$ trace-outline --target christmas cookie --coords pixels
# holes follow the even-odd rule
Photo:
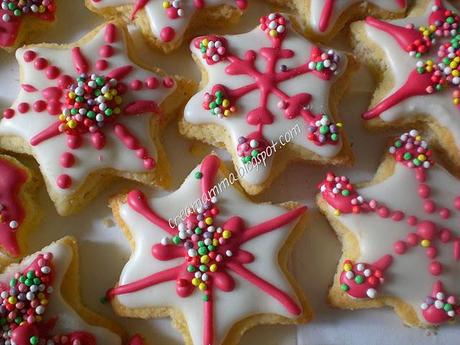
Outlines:
[[[373,97],[369,110],[362,114],[367,126],[372,129],[385,129],[414,127],[429,130],[434,148],[443,149],[446,162],[453,168],[460,166],[460,29],[460,17],[447,1],[436,0],[434,1],[421,1],[408,18],[388,22],[369,17],[365,21],[354,24],[352,28],[356,52],[364,60],[368,61],[378,77],[378,87]]]
[[[74,239],[66,237],[25,258],[21,263],[8,266],[0,276],[0,297],[1,343],[8,344],[27,345],[31,344],[64,345],[122,345],[121,339],[112,323],[104,319],[85,308],[79,300],[78,287],[78,257],[76,244]]]
[[[460,313],[460,286],[458,282],[460,275],[460,182],[434,161],[432,151],[415,129],[395,140],[372,182],[354,185],[347,177],[329,173],[320,186],[321,193],[318,198],[318,204],[343,242],[343,252],[330,294],[330,299],[334,305],[351,309],[369,307],[391,306],[407,325],[425,327],[453,322]]]
[[[305,18],[307,30],[311,35],[323,41],[329,40],[345,27],[347,22],[354,19],[361,18],[366,14],[382,18],[392,18],[404,16],[408,5],[408,0],[305,0],[269,0],[277,5],[287,6],[294,9],[300,14],[301,18]]]
[[[218,26],[226,26],[238,19],[242,12],[247,6],[247,0],[125,0],[85,0],[87,7],[92,10],[109,17],[121,17],[127,22],[135,22],[152,45],[161,49],[165,52],[169,52],[177,48],[182,42],[184,38],[201,27]]]
[[[40,30],[50,27],[50,24],[55,21],[56,4],[56,0],[0,0],[0,47],[8,51],[12,51],[26,39],[33,31]]]
[[[344,54],[312,44],[292,29],[288,18],[281,14],[273,13],[260,19],[260,25],[252,31],[241,35],[223,36],[206,36],[195,38],[191,44],[193,56],[202,69],[203,77],[202,90],[191,98],[185,108],[184,117],[180,124],[180,130],[185,135],[219,147],[225,147],[231,154],[242,185],[249,194],[257,194],[266,188],[290,161],[300,159],[319,164],[344,164],[352,162],[352,155],[348,142],[343,133],[336,109],[346,84],[348,59]]]
[[[8,256],[17,257],[24,253],[27,242],[27,235],[34,227],[38,218],[39,213],[31,197],[35,191],[38,181],[32,177],[30,171],[15,159],[4,155],[0,155],[0,251]],[[8,258],[0,256],[0,261]]]
[[[159,70],[151,71],[136,65],[131,57],[130,43],[121,29],[111,22],[98,28],[75,44],[68,46],[62,46],[46,44],[21,48],[16,53],[20,68],[21,89],[17,98],[11,107],[5,110],[0,125],[0,147],[11,151],[33,155],[39,164],[49,192],[60,214],[65,215],[75,212],[97,194],[115,176],[161,186],[169,186],[169,170],[168,163],[160,143],[160,130],[185,99],[188,86],[184,81],[179,80],[183,85],[176,88],[176,80],[165,75]]]
[[[291,324],[309,321],[312,314],[292,276],[287,270],[289,252],[305,225],[306,208],[288,202],[284,207],[267,204],[253,204],[238,191],[219,170],[220,162],[218,156],[210,155],[186,179],[180,189],[166,197],[158,198],[147,198],[139,189],[115,198],[110,202],[116,218],[133,247],[133,254],[123,270],[118,285],[106,294],[119,315],[141,318],[172,317],[175,325],[183,334],[187,345],[203,345],[236,344],[246,330],[259,324]]]

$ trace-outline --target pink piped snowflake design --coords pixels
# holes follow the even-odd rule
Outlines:
[[[413,69],[409,71],[405,83],[399,88],[372,108],[362,115],[364,119],[368,120],[378,117],[384,112],[413,97],[436,94],[445,90],[450,90],[453,104],[458,107],[460,103],[460,36],[460,16],[452,10],[446,9],[442,0],[435,0],[424,26],[417,26],[413,24],[402,26],[383,21],[370,17],[365,20],[367,25],[390,35],[395,40],[402,50],[407,52],[409,57],[413,59]]]
[[[155,149],[151,143],[149,123],[152,114],[159,114],[159,104],[175,89],[175,81],[168,77],[163,78],[136,66],[128,59],[121,32],[114,24],[109,24],[88,44],[73,47],[69,50],[44,49],[31,47],[25,50],[19,50],[18,56],[23,72],[21,91],[14,105],[3,112],[4,117],[0,124],[0,132],[23,136],[35,153],[44,173],[59,189],[64,190],[76,187],[94,170],[110,167],[124,171],[152,171],[155,166]],[[57,59],[52,53],[61,54]]]
[[[206,36],[195,39],[194,44],[195,48],[199,49],[206,64],[211,67],[218,64],[225,64],[225,73],[220,77],[225,78],[244,76],[251,78],[253,82],[238,88],[230,88],[225,83],[212,85],[212,92],[207,92],[204,97],[203,108],[222,119],[229,117],[238,110],[246,97],[255,91],[260,94],[259,103],[251,105],[249,109],[245,104],[247,125],[255,127],[255,131],[261,140],[268,141],[264,136],[264,128],[281,120],[269,108],[268,104],[271,97],[275,97],[278,101],[278,107],[277,112],[283,115],[286,120],[292,120],[298,117],[302,117],[308,129],[307,139],[319,146],[328,145],[337,145],[339,141],[339,129],[342,124],[335,124],[327,114],[313,114],[309,107],[312,98],[311,94],[304,92],[290,95],[282,91],[282,83],[291,80],[295,80],[311,73],[321,80],[330,81],[337,73],[341,63],[340,56],[332,49],[325,51],[318,47],[313,47],[310,57],[301,66],[288,67],[289,59],[294,58],[296,54],[293,50],[284,47],[285,39],[290,28],[286,17],[277,13],[273,13],[260,19],[260,30],[264,31],[269,38],[271,45],[256,51],[249,49],[241,57],[234,54],[226,38],[217,36]],[[259,65],[261,58],[265,63],[265,70],[260,70]],[[241,155],[245,163],[249,162],[246,155]],[[239,138],[237,145],[241,145],[241,141],[246,138]],[[283,65],[278,64],[282,59]]]
[[[390,228],[393,224],[406,222],[407,232],[399,234],[393,244],[393,248],[380,248],[385,254],[375,263],[353,263],[350,259],[344,262],[340,279],[340,288],[353,298],[376,298],[379,289],[387,283],[392,284],[393,292],[397,283],[396,279],[402,279],[401,272],[395,273],[391,269],[408,254],[415,251],[424,253],[420,260],[424,258],[428,261],[426,272],[416,272],[420,275],[436,277],[437,281],[434,286],[432,294],[421,306],[423,318],[430,324],[439,324],[452,320],[460,314],[460,307],[455,296],[446,296],[442,285],[443,279],[452,279],[455,274],[452,265],[460,261],[460,239],[458,225],[455,221],[460,214],[460,194],[454,195],[452,204],[447,204],[447,198],[440,203],[439,196],[443,194],[442,181],[432,179],[431,174],[441,178],[440,172],[431,172],[435,168],[431,149],[415,129],[400,136],[388,150],[397,164],[402,165],[413,172],[412,180],[416,181],[416,195],[413,199],[422,210],[414,213],[414,205],[406,205],[407,210],[394,208],[388,203],[374,199],[367,199],[360,195],[360,191],[345,177],[338,177],[330,172],[319,186],[322,197],[333,210],[339,221],[342,217],[364,217],[375,214],[377,227],[384,224]],[[401,180],[398,188],[405,188],[403,184],[410,184],[414,182]],[[388,195],[396,195],[398,191],[387,189]],[[371,246],[368,242],[362,243],[363,248]],[[389,276],[389,280],[383,280],[385,272]],[[449,261],[446,253],[453,253]],[[363,241],[372,241],[371,235]],[[355,226],[345,223],[348,228]],[[443,169],[441,174],[448,174]]]
[[[155,261],[172,263],[167,267],[163,264],[151,264],[152,268],[159,266],[163,269],[131,282],[117,286],[107,292],[107,299],[111,300],[118,296],[136,294],[154,286],[159,287],[169,282],[175,282],[175,291],[170,292],[180,298],[188,298],[196,300],[194,294],[198,293],[202,294],[202,312],[198,307],[193,312],[193,318],[203,319],[201,341],[193,341],[196,345],[201,344],[205,345],[220,344],[222,340],[216,340],[217,329],[230,328],[234,325],[216,325],[224,320],[216,316],[221,293],[232,294],[237,304],[242,287],[241,283],[237,283],[240,279],[254,286],[262,294],[266,294],[267,298],[276,300],[293,317],[299,317],[302,312],[301,306],[287,293],[271,282],[263,278],[264,272],[254,272],[248,265],[262,259],[260,254],[243,249],[247,243],[257,241],[273,232],[286,231],[306,212],[306,207],[301,206],[273,217],[247,227],[243,218],[237,215],[224,220],[220,215],[222,206],[212,191],[217,182],[220,160],[217,156],[211,155],[204,159],[199,170],[192,174],[200,185],[200,193],[208,199],[176,226],[171,227],[169,222],[154,211],[145,195],[140,190],[134,190],[127,194],[127,206],[141,217],[147,220],[149,225],[140,231],[159,231],[165,234],[161,241],[150,246],[144,246],[149,252],[148,257]],[[183,310],[187,321],[191,321],[188,308]],[[136,268],[128,264],[125,273]],[[154,292],[148,299],[154,301]],[[276,253],[267,252],[263,255],[272,255]],[[192,331],[193,339],[198,335]],[[148,261],[141,265],[149,265]],[[193,182],[186,180],[185,184]],[[136,233],[140,229],[133,229]],[[158,303],[163,306],[164,301]]]
[[[124,4],[132,4],[133,8],[131,15],[131,20],[135,19],[141,10],[146,9],[154,32],[155,36],[165,43],[171,42],[180,38],[184,33],[191,19],[196,12],[208,7],[224,5],[231,5],[241,10],[247,9],[247,0],[155,0],[125,0]],[[91,0],[93,4],[96,8],[101,8],[114,6],[120,6],[120,1],[114,2],[111,0]]]

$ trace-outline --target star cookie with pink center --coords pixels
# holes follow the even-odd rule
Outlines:
[[[115,177],[122,177],[149,184],[169,186],[169,166],[160,142],[160,131],[185,98],[184,88],[176,87],[176,80],[160,71],[150,71],[135,64],[130,57],[132,53],[128,48],[124,31],[112,23],[98,28],[78,42],[69,46],[44,45],[30,46],[19,49],[16,54],[20,67],[20,92],[11,107],[4,110],[0,125],[0,147],[11,151],[33,155],[39,164],[50,195],[56,205],[58,212],[64,215],[75,212],[85,204]]]
[[[428,130],[432,135],[432,144],[435,149],[442,149],[445,162],[452,171],[458,171],[460,164],[460,16],[457,10],[444,0],[420,1],[407,19],[384,21],[369,16],[364,22],[352,24],[356,52],[370,65],[381,78],[372,100],[370,107],[363,115],[366,125],[372,129],[385,129],[413,127]]]
[[[0,276],[0,321],[2,325],[0,332],[0,343],[5,344],[27,345],[31,344],[64,345],[122,345],[121,337],[114,331],[118,328],[110,322],[93,313],[84,307],[79,300],[78,289],[77,247],[74,239],[66,237],[25,258],[18,264],[10,264]]]
[[[116,16],[124,18],[128,22],[134,22],[141,30],[150,43],[166,52],[169,52],[177,48],[188,35],[196,29],[204,26],[209,27],[226,26],[236,21],[247,6],[249,0],[85,0],[87,7],[96,12],[111,17]]]
[[[310,43],[293,29],[287,17],[276,12],[261,18],[259,27],[245,34],[226,36],[213,35],[198,37],[191,42],[191,49],[195,60],[200,64],[206,84],[186,105],[183,119],[180,124],[181,133],[189,137],[201,140],[212,145],[226,148],[231,154],[242,185],[249,194],[261,193],[292,160],[304,160],[319,164],[346,164],[352,161],[351,150],[341,128],[342,124],[338,119],[336,108],[346,87],[349,60],[345,54]]]
[[[51,23],[55,21],[56,5],[56,0],[0,0],[0,48],[6,49],[7,51],[11,51],[21,44],[27,38],[27,34],[33,31],[49,28]]]
[[[311,313],[298,287],[287,270],[288,253],[295,242],[296,235],[303,230],[306,207],[298,206],[293,203],[286,203],[284,207],[267,204],[254,204],[247,199],[219,172],[220,158],[210,154],[187,178],[179,190],[163,198],[149,198],[140,191],[135,190],[113,199],[111,205],[117,220],[132,245],[133,253],[122,272],[118,285],[106,293],[117,313],[124,316],[146,318],[171,316],[174,320],[174,325],[183,333],[186,345],[204,345],[237,344],[243,333],[254,325],[268,323],[294,324],[310,320]]]
[[[329,296],[332,303],[339,307],[353,309],[358,308],[391,306],[407,325],[425,327],[454,322],[460,314],[460,286],[458,282],[460,274],[460,182],[441,166],[435,163],[431,149],[416,130],[411,130],[393,142],[373,181],[355,186],[347,177],[329,173],[319,187],[318,204],[343,242],[343,254]]]

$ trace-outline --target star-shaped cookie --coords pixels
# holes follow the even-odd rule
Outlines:
[[[106,293],[117,313],[125,316],[143,318],[172,316],[174,324],[183,334],[187,345],[204,345],[235,344],[246,330],[258,324],[269,323],[291,324],[308,321],[311,313],[292,277],[287,271],[288,253],[304,224],[303,217],[307,208],[286,203],[287,208],[268,204],[257,205],[250,202],[219,172],[220,158],[210,154],[187,178],[179,190],[163,198],[147,198],[139,189],[115,198],[110,202],[116,218],[133,247],[133,254],[123,270],[118,285]]]
[[[85,0],[87,7],[96,12],[110,17],[115,16],[120,16],[128,22],[135,22],[141,30],[150,43],[166,52],[169,52],[177,48],[192,29],[204,26],[221,26],[226,25],[237,20],[241,13],[247,6],[247,0],[133,0]]]
[[[242,185],[249,194],[257,194],[264,190],[284,169],[291,160],[304,160],[319,164],[346,164],[351,162],[352,154],[347,140],[343,134],[336,110],[347,81],[349,60],[345,54],[315,45],[296,32],[285,15],[278,13],[272,13],[261,18],[259,26],[248,33],[225,36],[205,36],[194,39],[190,45],[193,56],[202,69],[204,86],[186,105],[183,119],[180,124],[181,133],[219,147],[225,147],[231,154]]]
[[[187,92],[185,87],[176,88],[176,80],[158,71],[150,71],[135,64],[124,31],[112,22],[98,28],[70,47],[45,44],[20,48],[15,55],[20,65],[21,89],[12,106],[4,111],[0,124],[0,147],[11,151],[33,155],[39,164],[50,194],[60,214],[66,215],[75,212],[85,204],[116,176],[166,187],[169,183],[169,167],[160,142],[160,129],[179,106]]]
[[[394,21],[382,21],[369,16],[365,21],[353,24],[352,29],[357,54],[369,62],[371,66],[380,77],[378,87],[374,94],[369,110],[364,113],[363,117],[368,127],[374,129],[404,128],[411,127],[429,130],[432,136],[431,141],[433,148],[442,149],[445,162],[453,169],[460,167],[460,50],[459,46],[460,20],[458,13],[447,1],[440,0],[420,1],[408,18]]]
[[[330,173],[320,185],[319,206],[338,234],[343,243],[343,255],[330,294],[331,303],[340,307],[353,309],[357,308],[391,306],[407,325],[426,327],[454,321],[460,314],[460,286],[458,282],[460,275],[460,182],[441,166],[435,163],[431,150],[416,130],[412,130],[395,140],[372,182],[355,185],[346,177]]]
[[[26,345],[31,344],[64,345],[122,345],[121,338],[115,331],[116,327],[110,322],[89,311],[79,302],[78,285],[77,250],[75,240],[70,237],[66,237],[25,258],[18,264],[11,264],[0,276],[0,318],[2,325],[0,333],[2,341],[6,344]]]

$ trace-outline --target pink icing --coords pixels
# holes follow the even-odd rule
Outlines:
[[[277,230],[281,227],[291,223],[300,217],[306,211],[306,207],[299,207],[280,216],[254,226],[246,228],[241,217],[232,217],[223,224],[222,229],[228,229],[232,234],[231,239],[221,245],[214,254],[210,254],[224,257],[224,253],[230,251],[234,254],[219,261],[219,270],[215,272],[208,271],[210,278],[208,287],[205,291],[203,334],[203,345],[210,345],[214,343],[214,309],[213,305],[216,301],[213,293],[215,288],[225,292],[232,292],[235,288],[235,280],[227,273],[228,269],[257,287],[275,299],[294,315],[299,315],[302,311],[300,306],[287,294],[249,270],[244,265],[256,259],[253,254],[240,249],[241,245],[258,237]],[[107,293],[107,299],[113,299],[116,295],[131,293],[168,281],[176,280],[176,291],[178,295],[185,298],[191,295],[195,288],[191,282],[195,274],[188,271],[189,262],[186,260],[183,264],[158,272],[139,280],[110,289]],[[151,208],[142,192],[136,190],[129,193],[127,201],[129,206],[156,226],[161,230],[172,236],[177,235],[177,228],[171,228],[168,222],[159,215]],[[208,195],[215,183],[220,164],[218,156],[210,155],[203,160],[200,171],[201,187],[202,193]],[[171,244],[155,244],[152,248],[152,255],[156,260],[167,261],[187,256],[187,251],[184,247]],[[194,222],[193,213],[187,221]]]

